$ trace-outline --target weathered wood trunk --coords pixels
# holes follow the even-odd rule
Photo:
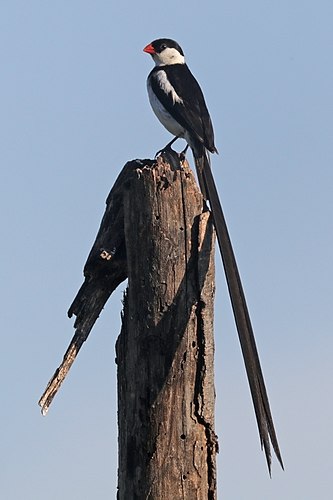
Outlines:
[[[216,463],[217,441],[214,431],[214,406],[215,398],[213,373],[214,342],[213,337],[214,265],[214,230],[209,212],[203,212],[203,201],[190,169],[174,171],[166,164],[160,161],[156,167],[142,169],[129,185],[124,197],[124,214],[128,275],[128,290],[125,296],[121,332],[117,342],[119,451],[118,496],[120,500],[148,499],[152,500],[205,499],[216,499]]]

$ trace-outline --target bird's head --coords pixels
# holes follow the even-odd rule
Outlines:
[[[173,40],[165,38],[161,38],[154,41],[147,45],[143,50],[145,52],[150,54],[155,62],[156,66],[160,66],[176,64],[184,64],[185,62],[184,54],[181,48],[177,42]]]

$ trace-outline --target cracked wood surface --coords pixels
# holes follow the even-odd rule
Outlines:
[[[189,168],[174,171],[160,161],[153,169],[143,169],[139,177],[134,178],[124,197],[124,221],[129,287],[124,299],[122,330],[117,342],[118,386],[119,461],[118,480],[118,500],[127,500],[131,498],[156,500],[185,499],[212,500],[216,498],[216,463],[217,439],[214,430],[214,350],[213,327],[214,281],[214,234],[210,212],[203,212],[203,200]]]

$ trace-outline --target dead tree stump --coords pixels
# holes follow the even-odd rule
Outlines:
[[[216,463],[217,441],[214,431],[214,405],[215,401],[213,361],[214,353],[213,325],[214,281],[214,232],[210,213],[203,210],[203,200],[192,174],[188,168],[172,171],[169,165],[160,161],[155,167],[142,169],[131,181],[124,194],[124,220],[128,278],[128,289],[125,295],[121,332],[117,341],[119,451],[118,500],[148,499],[152,500],[205,499],[216,499]]]

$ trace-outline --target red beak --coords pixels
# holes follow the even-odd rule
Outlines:
[[[148,44],[143,50],[145,52],[150,54],[154,54],[156,53],[154,47],[153,48],[152,44]]]

